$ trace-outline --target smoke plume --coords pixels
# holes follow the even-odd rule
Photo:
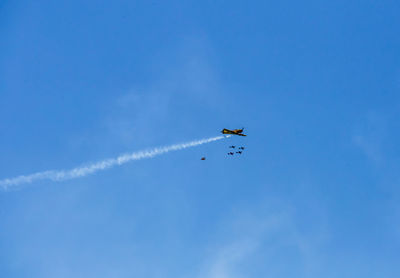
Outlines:
[[[68,170],[52,170],[40,172],[28,175],[23,175],[12,178],[7,178],[0,181],[0,188],[6,190],[19,185],[30,183],[40,180],[44,180],[61,181],[83,177],[96,172],[127,163],[134,160],[139,160],[153,157],[173,151],[177,151],[223,139],[224,135],[210,138],[198,140],[190,142],[155,148],[154,149],[139,151],[121,155],[117,157],[104,160],[84,166],[78,167]]]

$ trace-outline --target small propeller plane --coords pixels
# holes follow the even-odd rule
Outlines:
[[[246,136],[247,135],[243,134],[242,133],[244,129],[245,128],[232,130],[226,129],[225,128],[221,131],[222,134],[237,135],[242,136]]]

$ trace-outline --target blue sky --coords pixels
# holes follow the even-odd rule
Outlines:
[[[0,179],[52,169],[64,169],[138,150],[216,136],[222,128],[245,127],[248,137],[232,138],[146,160],[137,161],[86,177],[62,182],[38,181],[17,190],[0,192],[0,277],[191,277],[195,278],[286,277],[400,277],[400,150],[399,146],[400,70],[400,2],[393,1],[234,1],[1,1],[0,7]],[[246,146],[242,156],[226,157],[230,144]]]

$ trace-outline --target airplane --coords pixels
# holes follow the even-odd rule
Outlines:
[[[244,150],[246,148],[242,147],[239,147],[240,150]]]
[[[242,154],[242,151],[237,151],[236,153]]]
[[[228,148],[235,148],[237,146],[231,146]]]
[[[205,160],[207,158],[203,157],[202,156],[201,160]]]
[[[220,132],[223,134],[237,135],[241,136],[245,136],[247,135],[243,134],[242,133],[244,129],[245,128],[232,130],[226,129],[225,128]]]
[[[230,152],[226,154],[230,155],[234,155],[234,153],[232,152]]]

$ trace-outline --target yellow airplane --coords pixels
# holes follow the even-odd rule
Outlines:
[[[244,128],[240,129],[231,130],[227,129],[224,128],[221,132],[223,134],[237,135],[242,136],[247,136],[244,134],[242,134]]]

